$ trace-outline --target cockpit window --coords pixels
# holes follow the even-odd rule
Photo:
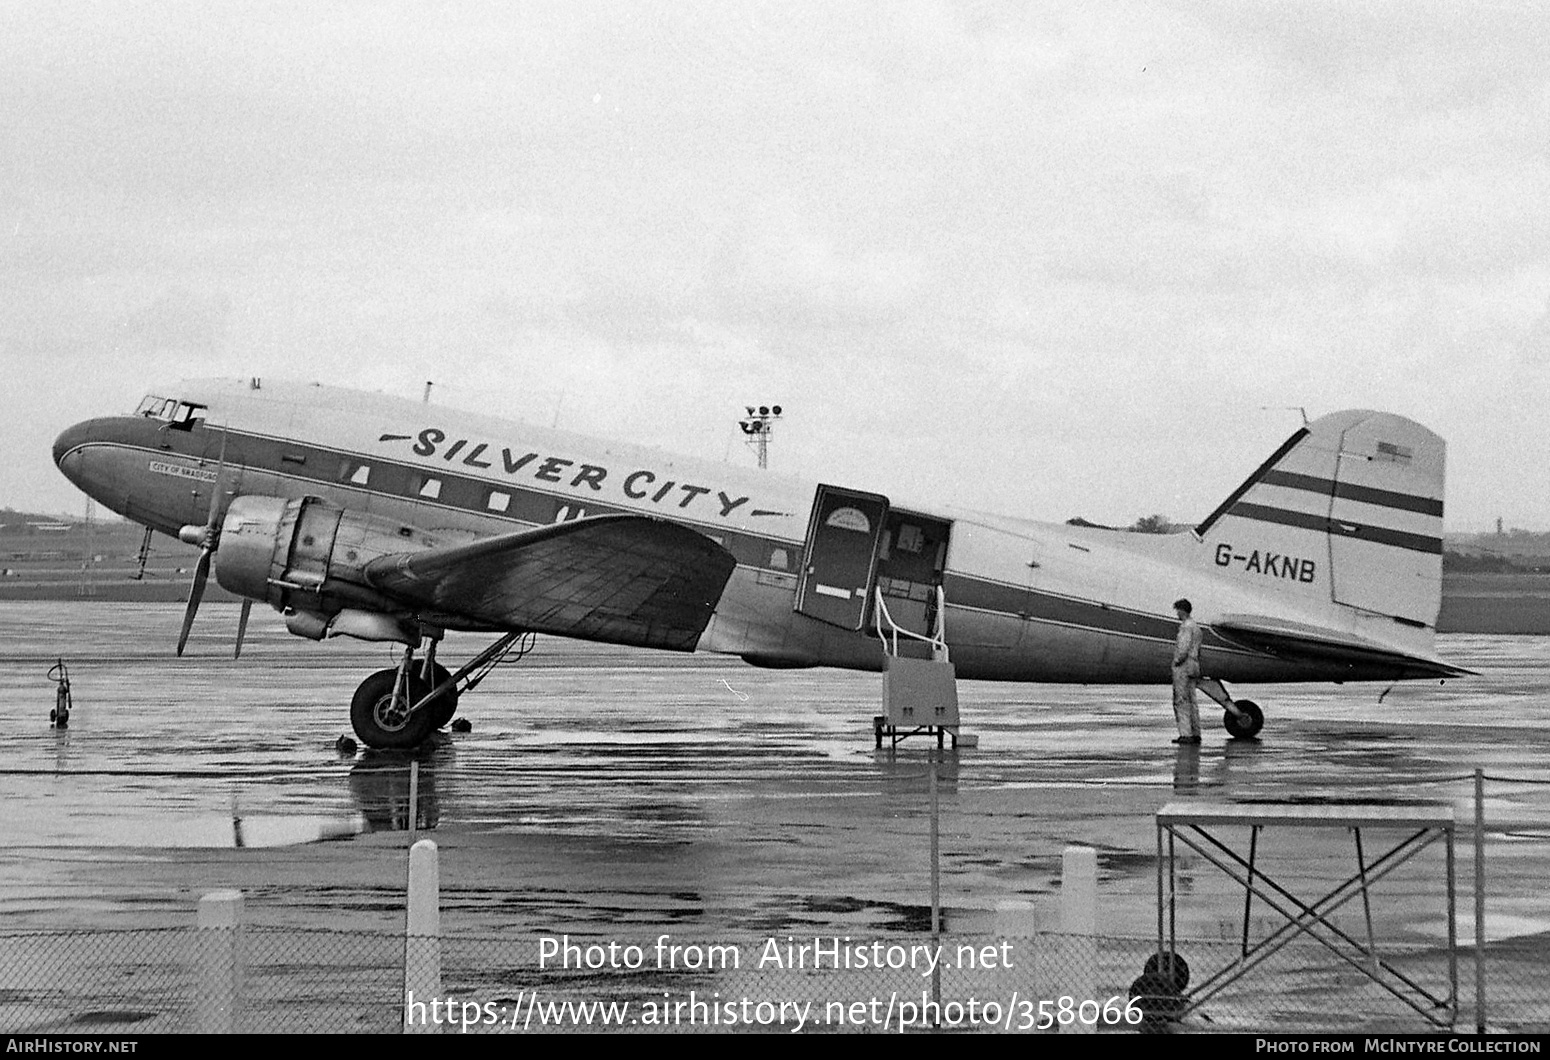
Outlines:
[[[183,401],[178,401],[175,406],[170,417],[170,426],[174,429],[187,431],[192,429],[197,421],[204,420],[205,405]]]
[[[170,421],[175,410],[177,403],[172,400],[153,395],[147,395],[142,401],[136,411],[137,415],[166,421]]]
[[[160,420],[172,428],[182,430],[191,430],[195,423],[205,418],[206,405],[166,398],[154,395],[147,395],[141,402],[136,411],[137,415],[152,419]]]

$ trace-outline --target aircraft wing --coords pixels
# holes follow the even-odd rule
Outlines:
[[[1376,666],[1393,666],[1395,678],[1444,678],[1474,675],[1472,671],[1453,666],[1437,658],[1410,654],[1347,632],[1283,619],[1252,615],[1225,615],[1211,623],[1211,627],[1228,643],[1282,658],[1326,665],[1344,663],[1365,668]]]
[[[642,516],[608,515],[560,523],[465,544],[380,557],[366,565],[365,576],[373,586],[413,605],[493,626],[647,647],[692,651],[711,616],[736,562],[727,550],[704,535],[672,523]]]

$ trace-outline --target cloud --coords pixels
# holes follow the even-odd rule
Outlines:
[[[1550,367],[1550,302],[1533,323],[1524,337],[1519,350],[1521,364],[1533,367]]]
[[[113,328],[118,338],[113,348],[119,354],[175,354],[203,361],[218,359],[224,351],[231,301],[226,295],[219,293],[201,295],[184,289],[174,288],[161,294],[148,304],[122,317]]]
[[[60,363],[94,365],[93,401],[204,362],[241,375],[292,375],[418,391],[428,377],[521,410],[527,393],[542,423],[564,393],[562,420],[717,453],[742,402],[776,400],[791,409],[776,457],[866,482],[876,475],[1029,511],[1124,522],[1155,510],[1179,516],[1216,503],[1223,451],[1280,441],[1290,414],[1260,406],[1390,406],[1515,453],[1530,426],[1490,420],[1493,395],[1524,388],[1514,366],[1544,364],[1550,284],[1550,151],[1540,9],[1433,2],[1327,3],[897,4],[606,2],[542,5],[198,4],[160,0],[144,5],[13,5],[0,13],[0,111],[10,135],[0,177],[0,347],[21,393],[53,393]],[[1497,485],[1492,459],[1462,447],[1456,481]],[[1543,490],[1522,505],[1550,522]],[[903,423],[926,453],[895,443]]]

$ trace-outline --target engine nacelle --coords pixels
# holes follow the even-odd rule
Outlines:
[[[314,496],[292,499],[269,496],[243,496],[232,500],[223,522],[215,564],[217,582],[231,592],[269,603],[279,609],[331,616],[347,608],[402,616],[404,608],[369,586],[362,572],[367,563],[384,555],[423,550],[442,543],[439,538],[402,523],[338,507]]]

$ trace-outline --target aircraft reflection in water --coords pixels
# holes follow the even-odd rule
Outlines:
[[[368,750],[352,765],[348,782],[351,795],[364,820],[367,832],[408,831],[410,826],[411,782],[411,759],[418,761],[415,827],[421,830],[434,829],[440,821],[440,804],[437,792],[437,775],[440,768],[449,764],[441,748],[430,754],[423,753],[423,748],[414,752]]]
[[[212,564],[219,584],[244,598],[237,653],[253,600],[284,612],[290,632],[313,639],[339,635],[404,644],[401,664],[366,677],[351,702],[352,725],[368,747],[412,748],[453,717],[462,694],[537,633],[645,647],[734,654],[757,666],[884,669],[883,636],[896,629],[949,644],[959,678],[1099,684],[1169,683],[1175,625],[1170,602],[1187,595],[1204,630],[1202,671],[1222,681],[1388,681],[1462,675],[1432,648],[1441,584],[1444,441],[1420,425],[1395,415],[1360,410],[1328,414],[1298,431],[1189,534],[1145,535],[1022,520],[674,456],[639,447],[337,388],[252,381],[195,381],[144,401],[135,415],[88,420],[62,432],[53,449],[60,470],[98,502],[148,527],[202,546],[178,650],[184,645]],[[493,645],[453,672],[436,662],[436,646],[447,629],[493,633]],[[1258,731],[1258,708],[1228,725],[1236,736]]]

